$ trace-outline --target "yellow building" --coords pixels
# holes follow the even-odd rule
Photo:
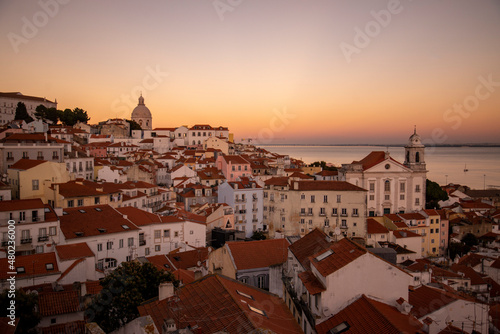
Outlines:
[[[42,160],[21,159],[8,168],[8,178],[13,190],[12,194],[14,199],[24,199],[41,198],[44,203],[47,203],[47,199],[45,196],[45,192],[46,188],[50,187],[52,183],[68,182],[70,179],[65,163],[61,163]]]

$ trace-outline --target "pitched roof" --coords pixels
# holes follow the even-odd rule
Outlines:
[[[346,238],[344,238],[339,241],[331,245],[327,250],[323,250],[309,257],[310,262],[318,271],[323,277],[327,276],[345,266],[368,252],[363,248]]]
[[[403,238],[417,237],[421,237],[421,235],[416,233],[409,230],[394,230],[393,233],[394,237],[398,239]]]
[[[238,155],[225,155],[221,157],[227,162],[225,163],[238,164],[249,164],[250,162]]]
[[[312,231],[289,246],[289,250],[290,250],[305,269],[309,269],[309,256],[310,256],[322,250],[328,249],[332,244],[332,243],[325,233],[320,230],[316,228]]]
[[[415,289],[413,288],[409,290],[409,302],[413,307],[411,313],[418,318],[420,318],[430,313],[434,312],[451,303],[459,299],[458,298],[449,293],[439,289],[430,287],[425,285],[423,285]]]
[[[264,182],[266,186],[271,186],[269,185],[278,186],[288,186],[289,178],[287,177],[272,177]]]
[[[156,214],[145,211],[141,209],[130,206],[118,208],[116,210],[123,214],[137,226],[144,226],[154,224],[163,223],[160,217]]]
[[[367,221],[367,233],[370,234],[381,234],[388,233],[389,231],[386,227],[381,224],[374,219],[370,218],[368,218]]]
[[[56,250],[57,254],[62,261],[82,258],[91,257],[95,256],[95,255],[85,241],[81,243],[70,244],[62,245],[57,245]]]
[[[158,328],[162,327],[164,319],[173,318],[178,328],[185,328],[190,325],[191,327],[198,325],[202,333],[212,333],[224,330],[230,333],[248,333],[255,329],[267,329],[276,333],[302,333],[301,329],[285,304],[280,298],[265,291],[225,277],[216,275],[209,275],[192,283],[179,288],[175,297],[148,303],[138,307],[141,316],[150,315]]]
[[[80,309],[79,297],[77,291],[61,291],[59,292],[43,292],[39,293],[38,297],[39,301],[39,311],[42,316],[51,316],[70,313],[78,312]]]
[[[189,268],[198,267],[198,262],[202,263],[208,259],[208,255],[211,249],[207,247],[201,247],[203,248],[198,248],[194,250],[183,252],[172,252],[166,255],[169,261],[174,267],[173,269],[183,269],[188,270]]]
[[[326,291],[326,289],[323,285],[314,274],[310,271],[305,271],[298,274],[299,279],[300,279],[308,291],[311,295],[315,295],[322,292]]]
[[[318,334],[330,334],[330,330],[346,321],[350,328],[346,333],[359,334],[384,333],[392,334],[407,333],[424,333],[422,329],[423,324],[411,315],[405,315],[400,312],[394,307],[362,295],[355,301],[336,314],[320,324],[316,325],[316,330]]]
[[[367,191],[360,187],[354,185],[345,181],[328,181],[316,180],[314,181],[292,181],[292,185],[291,185],[290,189],[294,190],[303,191],[362,191]]]
[[[20,267],[24,267],[24,272],[18,272],[16,276],[18,279],[27,277],[60,274],[55,253],[51,252],[49,253],[43,253],[28,255],[20,256],[16,256],[15,266],[18,271]],[[13,271],[9,269],[8,258],[2,258],[0,261],[0,279],[6,279],[10,276],[6,273]],[[52,267],[48,267],[47,264],[52,264]]]
[[[64,235],[65,239],[74,239],[80,237],[86,237],[114,233],[119,233],[136,230],[140,229],[129,220],[124,218],[122,214],[108,205],[95,205],[97,206],[92,206],[64,209],[63,214],[60,218],[60,228]]]
[[[14,163],[9,169],[26,170],[30,169],[47,162],[49,161],[44,160],[39,160],[27,159],[23,158]]]
[[[229,248],[237,270],[241,270],[261,268],[265,268],[277,264],[285,262],[287,258],[289,242],[285,239],[269,239],[267,240],[251,241],[247,242],[243,241],[235,242],[227,242],[225,246]]]
[[[21,210],[27,210],[44,208],[44,204],[40,198],[36,198],[34,199],[28,199],[14,200],[0,201],[0,212],[5,212]]]

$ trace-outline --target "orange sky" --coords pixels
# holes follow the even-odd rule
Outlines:
[[[24,94],[58,99],[60,109],[80,107],[88,111],[94,123],[112,117],[128,117],[137,103],[137,94],[141,90],[152,113],[154,127],[171,127],[201,123],[228,126],[237,138],[258,137],[271,133],[277,143],[404,143],[416,124],[423,139],[441,143],[489,142],[500,143],[498,127],[500,123],[500,47],[497,36],[500,29],[500,5],[493,0],[474,2],[465,0],[423,1],[402,1],[396,6],[394,1],[361,1],[354,4],[329,0],[311,2],[278,0],[271,3],[263,0],[244,1],[230,11],[217,12],[211,1],[156,1],[141,3],[131,1],[69,2],[63,5],[55,0],[45,0],[53,6],[46,10],[36,1],[0,2],[0,28],[4,37],[0,41],[2,70],[0,92],[19,91]],[[454,106],[471,102],[470,111],[446,111]],[[357,47],[358,52],[346,57],[343,46]],[[360,44],[359,31],[371,33],[364,45]],[[275,113],[286,111],[288,116],[283,123]],[[442,132],[438,140],[431,135],[435,131]],[[29,23],[37,30],[27,34]],[[482,81],[494,82],[487,87]]]

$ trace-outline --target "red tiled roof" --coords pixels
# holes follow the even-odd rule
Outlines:
[[[386,217],[393,222],[401,222],[402,220],[403,219],[396,214],[385,214],[384,217]]]
[[[424,285],[423,285],[415,289],[410,289],[409,294],[409,302],[413,307],[411,313],[418,318],[420,318],[430,313],[434,312],[451,303],[459,299],[455,296],[454,296],[447,292],[434,288]]]
[[[387,233],[389,232],[387,228],[375,220],[371,218],[368,218],[367,221],[367,233],[370,234],[382,234]]]
[[[128,219],[132,221],[135,225],[140,226],[144,226],[154,224],[162,223],[161,218],[157,215],[153,213],[148,212],[138,208],[132,207],[123,207],[115,209],[121,213],[127,216]]]
[[[188,270],[182,269],[178,269],[173,272],[173,273],[176,279],[180,281],[185,285],[186,284],[192,283],[195,279],[195,272]]]
[[[80,306],[79,297],[77,291],[61,291],[59,292],[45,292],[39,293],[38,297],[39,301],[39,311],[42,316],[52,316],[62,314],[72,313],[80,311]]]
[[[301,191],[367,191],[364,189],[359,187],[345,181],[325,181],[319,180],[317,181],[293,181],[290,189]]]
[[[460,205],[462,208],[471,209],[493,209],[496,208],[486,203],[478,202],[464,202],[460,203]]]
[[[417,237],[421,237],[421,235],[416,233],[409,230],[403,230],[405,231],[400,230],[396,230],[392,232],[395,238],[404,238]]]
[[[348,239],[345,238],[333,244],[326,250],[321,251],[309,257],[311,263],[318,271],[321,275],[325,277],[355,260],[365,254],[367,251]],[[332,252],[332,254],[318,261],[317,257],[326,253],[327,252]]]
[[[165,319],[172,318],[176,322],[177,328],[185,328],[189,325],[193,326],[198,325],[202,333],[212,333],[224,330],[230,333],[247,333],[256,329],[263,330],[269,330],[276,333],[302,333],[301,329],[285,304],[279,297],[259,289],[222,276],[208,275],[199,280],[179,288],[175,297],[142,305],[138,307],[141,316],[150,315],[158,328],[161,328]],[[264,311],[265,315],[254,312],[251,308]],[[240,293],[253,297],[248,298]]]
[[[194,250],[183,252],[172,252],[166,255],[170,263],[174,266],[173,270],[179,269],[183,269],[187,270],[190,268],[198,267],[198,261],[202,264],[208,259],[209,249],[208,247],[199,248]]]
[[[60,227],[66,239],[72,239],[80,237],[86,237],[114,233],[121,233],[140,229],[122,216],[122,214],[108,205],[98,205],[96,206],[92,206],[64,209],[65,214],[60,217]],[[82,233],[82,235],[77,234]]]
[[[407,224],[401,221],[397,221],[399,222],[393,222],[396,227],[399,228],[408,228],[408,225],[405,225]]]
[[[229,249],[232,255],[236,269],[237,270],[264,268],[277,264],[285,262],[287,258],[289,242],[285,239],[269,239],[267,240],[251,241],[247,242],[243,241],[233,242],[227,242],[226,245]]]
[[[154,265],[157,269],[167,271],[174,271],[175,269],[166,255],[153,255],[155,256],[150,256],[146,257],[147,260]]]
[[[315,175],[322,176],[334,176],[338,175],[338,171],[322,170],[322,171],[315,174]]]
[[[47,275],[60,274],[55,253],[51,252],[52,253],[44,253],[20,256],[16,256],[15,267],[17,268],[24,267],[24,273],[17,273],[16,278],[23,278],[33,276],[40,276]],[[2,258],[0,261],[0,279],[6,279],[10,276],[6,272],[11,272],[7,258]],[[46,264],[52,264],[54,269],[47,269]]]
[[[320,251],[328,249],[332,244],[329,238],[320,229],[315,229],[309,233],[289,246],[289,249],[306,270],[309,269],[309,256],[310,256]]]
[[[446,327],[437,334],[469,334],[469,333],[459,328],[455,327],[451,325],[449,325]]]
[[[367,297],[363,294],[361,297],[330,318],[316,326],[316,330],[318,334],[328,334],[332,328],[346,321],[350,327],[346,333],[359,334],[384,333],[392,334],[407,333],[424,333],[422,329],[423,324],[411,315],[405,315],[400,312],[394,307]]]
[[[10,167],[10,169],[25,170],[27,170],[47,162],[46,160],[40,160],[24,159],[24,158],[19,160]]]
[[[467,266],[474,267],[480,264],[481,264],[483,259],[490,260],[494,260],[493,258],[474,253],[470,253],[461,257],[458,262],[458,264]]]
[[[33,199],[11,200],[4,201],[0,201],[0,212],[13,211],[22,210],[26,210],[39,209],[44,208],[44,204],[40,198],[37,198]]]
[[[82,241],[82,243],[69,244],[63,245],[57,245],[56,250],[58,257],[63,261],[82,258],[91,257],[95,256],[95,255],[86,243]]]
[[[250,162],[238,155],[225,155],[221,157],[227,162],[225,163],[238,164],[250,164]]]
[[[271,186],[269,185],[278,186],[288,186],[289,178],[287,177],[272,177],[264,182],[266,186]]]
[[[419,213],[402,213],[397,215],[403,219],[406,220],[425,220],[425,217]]]
[[[471,281],[471,285],[483,285],[487,284],[481,275],[474,270],[473,268],[462,265],[457,264],[453,264],[450,269],[457,273],[463,273],[465,277],[469,278]]]
[[[83,284],[85,284],[87,292],[86,294],[89,295],[97,295],[103,288],[99,281],[87,281]]]
[[[314,274],[310,271],[303,271],[305,272],[301,272],[298,276],[308,291],[311,295],[315,295],[324,291],[326,291],[326,289],[323,285]]]

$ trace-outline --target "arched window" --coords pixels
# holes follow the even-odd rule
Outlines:
[[[416,152],[415,160],[418,164],[420,161],[420,159],[419,152]]]
[[[391,191],[390,190],[390,181],[388,180],[386,180],[384,184],[384,190],[387,192]]]

